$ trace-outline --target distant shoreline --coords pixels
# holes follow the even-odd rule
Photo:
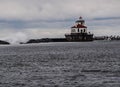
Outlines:
[[[65,38],[42,38],[40,39],[31,39],[26,42],[21,42],[18,44],[25,44],[38,43],[43,43],[56,42],[90,42],[88,41],[69,41]],[[110,40],[108,41],[116,40],[116,41],[120,40],[120,36],[95,36],[93,39],[93,41],[102,40]],[[0,45],[8,45],[12,43],[6,41],[0,40]]]

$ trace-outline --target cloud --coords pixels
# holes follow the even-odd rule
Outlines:
[[[116,35],[120,34],[120,24],[119,26],[120,20],[120,10],[119,12],[120,4],[119,6],[120,2],[119,0],[0,0],[0,39],[7,39],[8,41],[8,37],[11,41],[11,43],[18,43],[19,39],[21,41],[26,41],[31,38],[35,38],[54,37],[64,37],[64,34],[68,32],[70,32],[70,27],[74,25],[74,21],[80,16],[84,16],[82,17],[86,20],[86,24],[88,27],[88,31],[90,31],[94,33],[96,35],[111,35],[116,34]],[[22,40],[23,36],[25,39]]]
[[[34,21],[32,20],[53,20],[57,19],[62,20],[71,18],[81,16],[79,15],[84,15],[84,16],[89,18],[100,17],[110,17],[115,16],[115,17],[120,15],[120,11],[118,10],[120,7],[119,2],[120,4],[120,1],[118,0],[63,0],[65,1],[59,0],[0,0],[0,18],[2,19],[11,20],[15,19],[14,20]]]

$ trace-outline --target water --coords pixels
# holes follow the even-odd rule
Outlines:
[[[35,44],[25,45],[5,46],[0,46],[0,87],[120,87],[120,41],[95,41],[93,42],[87,42],[59,43],[45,43]]]

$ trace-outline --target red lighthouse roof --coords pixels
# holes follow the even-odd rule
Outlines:
[[[86,26],[79,24],[76,25],[71,27],[72,28],[88,28]]]

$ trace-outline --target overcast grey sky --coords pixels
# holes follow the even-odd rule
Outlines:
[[[99,35],[120,35],[120,0],[0,0],[0,39],[11,40],[13,43],[17,41],[18,39],[22,41],[23,39],[23,41],[30,38],[34,38],[51,37],[64,37],[64,34],[68,32],[69,33],[70,32],[70,28],[73,24],[74,26],[74,21],[81,16],[86,20],[86,24],[88,28],[88,30],[95,34],[96,36]]]

